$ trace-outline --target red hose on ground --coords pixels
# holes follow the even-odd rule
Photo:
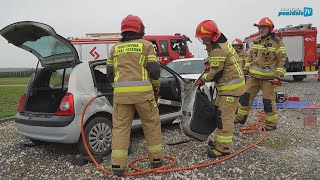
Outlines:
[[[259,115],[258,122],[245,127],[239,130],[244,134],[251,134],[255,133],[259,131],[259,127],[261,127],[263,131],[263,134],[259,140],[253,144],[246,147],[230,155],[223,158],[206,163],[194,165],[186,167],[181,167],[169,169],[166,169],[176,164],[176,160],[174,157],[170,156],[166,156],[163,158],[168,159],[172,160],[171,161],[170,163],[166,165],[159,168],[144,170],[146,169],[141,169],[133,165],[137,162],[148,160],[148,157],[139,158],[132,161],[129,164],[132,169],[136,171],[137,172],[132,172],[126,173],[122,176],[132,176],[144,174],[149,173],[164,173],[188,170],[204,167],[216,164],[220,162],[222,162],[232,158],[253,147],[259,144],[263,141],[266,136],[266,129],[259,122],[263,121],[264,120],[264,116],[263,112],[260,112]],[[112,172],[107,170],[98,163],[97,162],[94,158],[89,149],[85,139],[84,129],[83,124],[84,126],[84,119],[85,113],[88,107],[98,96],[97,96],[93,98],[86,104],[86,105],[82,112],[81,121],[81,134],[84,146],[89,156],[96,166],[103,172],[110,175],[114,174]]]

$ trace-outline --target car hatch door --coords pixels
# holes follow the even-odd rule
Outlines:
[[[206,141],[208,137],[217,127],[217,107],[205,97],[203,93],[198,86],[194,83],[190,89],[186,94],[183,101],[182,106],[182,115],[181,122],[180,126],[184,134],[190,137],[200,141]]]
[[[78,53],[74,47],[68,40],[57,34],[53,28],[46,24],[30,21],[23,21],[21,22],[13,23],[0,30],[0,34],[10,43],[31,53],[37,57],[43,67],[49,67],[54,69],[72,67],[79,62]]]

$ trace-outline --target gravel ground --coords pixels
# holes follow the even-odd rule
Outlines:
[[[227,161],[211,166],[194,170],[163,174],[149,174],[128,178],[114,178],[117,179],[320,179],[320,140],[317,138],[320,137],[320,118],[315,122],[307,124],[303,119],[307,116],[316,116],[320,114],[320,110],[296,110],[279,110],[280,121],[279,128],[275,131],[269,132],[262,144],[243,153]],[[74,145],[54,144],[35,147],[26,147],[22,144],[30,142],[16,133],[16,129],[13,121],[0,123],[0,179],[109,179],[114,177],[101,173],[93,164],[87,164],[83,166],[73,164],[80,156]],[[175,167],[189,166],[195,164],[207,162],[211,160],[206,155],[206,142],[192,141],[188,143],[171,146],[165,145],[165,154],[175,156],[179,162]],[[297,83],[289,80],[289,83],[280,88],[291,96],[300,96],[302,100],[306,100],[314,103],[320,105],[319,94],[320,83],[317,83],[315,78],[307,78],[309,79]],[[251,135],[244,135],[238,131],[243,126],[236,126],[233,151],[236,151],[258,140],[262,133]],[[130,159],[145,156],[145,149],[143,136],[141,130],[132,133],[132,152]],[[164,125],[162,129],[165,143],[178,141],[182,139],[189,139],[180,132],[178,125]],[[255,120],[256,111],[252,111],[248,122],[252,124]],[[106,156],[102,165],[105,167],[109,167],[110,156]],[[147,166],[147,163],[141,163],[142,166]]]

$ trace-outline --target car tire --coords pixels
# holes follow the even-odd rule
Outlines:
[[[89,148],[89,149],[93,156],[105,156],[109,154],[110,154],[111,150],[112,124],[110,120],[108,118],[104,117],[94,117],[84,128],[84,133],[86,138],[86,142]],[[82,139],[82,137],[81,136],[77,146],[79,151],[84,155],[88,155],[88,154],[84,146]]]

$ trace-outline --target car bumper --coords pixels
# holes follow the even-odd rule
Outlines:
[[[35,116],[27,114],[17,113],[15,117],[15,119],[16,123],[33,126],[53,127],[65,127],[67,126],[74,120],[75,116],[61,116],[49,115]]]
[[[26,116],[24,116],[18,113],[15,117],[17,132],[23,136],[24,136],[28,138],[49,142],[64,143],[77,143],[79,139],[80,135],[80,128],[75,119],[79,117],[73,115],[73,118],[71,122],[66,126],[60,126],[64,123],[61,123],[61,118],[56,124],[51,121],[55,118],[48,118],[51,120],[44,120],[44,118],[39,119],[32,117],[32,121],[34,121],[35,122],[31,122],[30,117]],[[66,120],[70,120],[67,117]]]

